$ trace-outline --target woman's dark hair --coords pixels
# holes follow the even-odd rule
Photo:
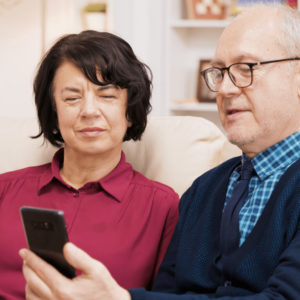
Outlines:
[[[46,54],[42,60],[36,75],[34,82],[34,87],[35,101],[40,128],[40,132],[32,138],[40,137],[42,134],[53,146],[61,146],[64,142],[59,130],[57,117],[53,95],[53,81],[57,70],[63,62],[68,61],[77,66],[92,83],[103,86],[104,85],[112,84],[123,89],[127,89],[127,104],[126,115],[127,119],[132,125],[127,129],[124,140],[139,140],[144,131],[147,123],[147,115],[151,109],[150,101],[152,89],[152,73],[148,66],[138,60],[129,44],[118,36],[110,33],[88,30],[77,34],[71,34],[64,36],[58,40]],[[99,70],[103,81],[98,81]]]

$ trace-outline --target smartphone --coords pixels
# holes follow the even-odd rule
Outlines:
[[[57,210],[36,208],[24,206],[20,208],[20,212],[22,220],[29,249],[31,250],[46,261],[52,265],[59,271],[67,277],[72,279],[76,274],[75,269],[66,261],[63,255],[63,247],[68,240],[68,239],[63,211]]]

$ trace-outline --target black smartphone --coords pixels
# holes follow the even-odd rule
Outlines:
[[[36,208],[24,206],[20,208],[20,212],[24,228],[29,249],[31,250],[46,261],[52,265],[59,271],[67,277],[72,279],[76,274],[75,269],[66,261],[63,255],[63,247],[68,240],[68,239],[63,211],[57,210]]]

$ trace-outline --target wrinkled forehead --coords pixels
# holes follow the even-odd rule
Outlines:
[[[239,16],[224,30],[219,40],[214,57],[214,61],[226,64],[237,62],[244,58],[244,60],[265,60],[281,58],[285,55],[284,49],[280,46],[278,36],[281,32],[280,21],[280,15],[273,9],[263,9],[259,9],[256,11],[250,11]]]

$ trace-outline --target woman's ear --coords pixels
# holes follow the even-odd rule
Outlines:
[[[132,122],[128,121],[127,120],[127,124],[128,126],[126,127],[130,128],[132,126]]]

